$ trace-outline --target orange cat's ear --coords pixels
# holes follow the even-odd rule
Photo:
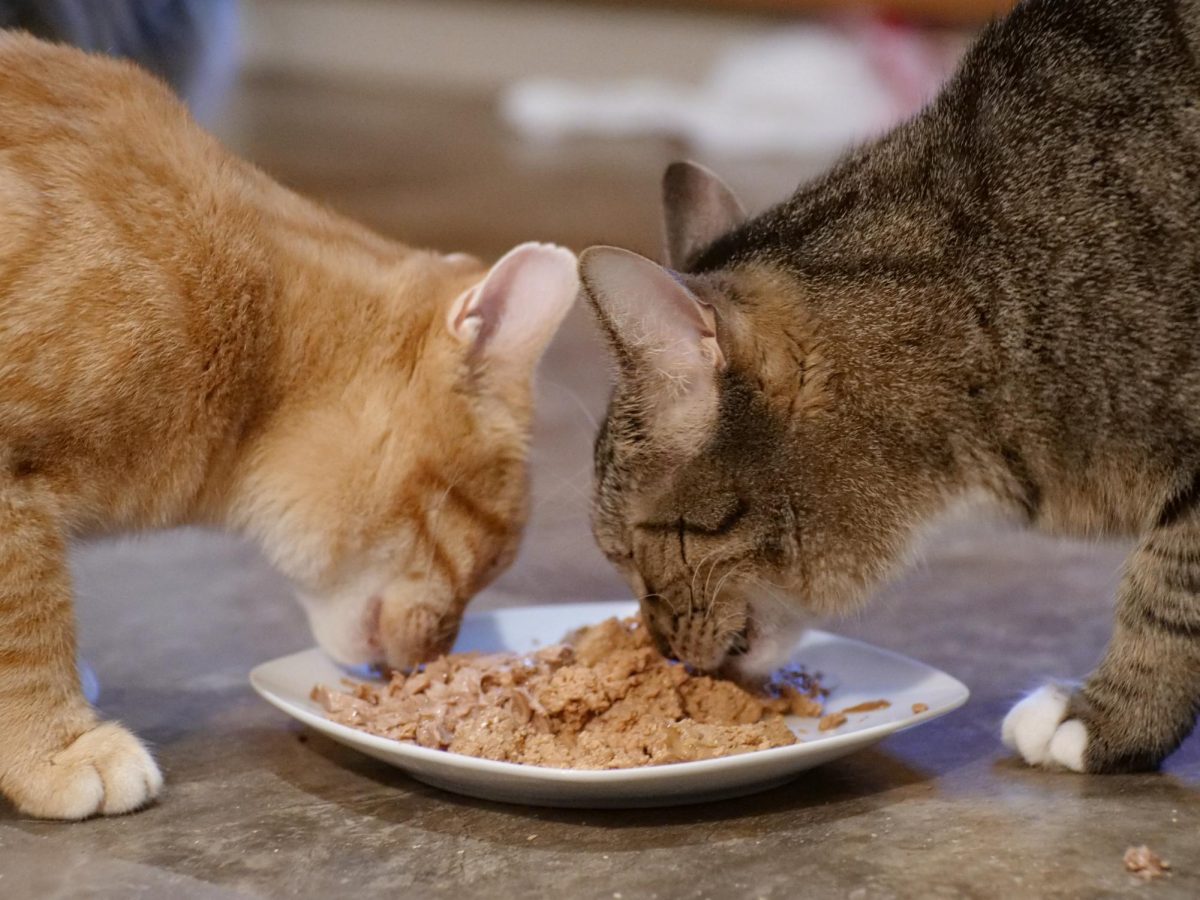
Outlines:
[[[746,218],[745,210],[734,194],[717,175],[699,164],[682,161],[671,164],[666,170],[662,182],[666,255],[666,264],[677,270],[686,272],[699,253],[724,234],[742,224]]]
[[[698,299],[674,274],[638,254],[612,247],[592,247],[580,256],[580,273],[584,288],[625,374],[643,384],[643,395],[663,408],[677,425],[696,418],[693,414],[709,410],[715,393],[716,375],[727,367],[726,359],[718,341],[714,308]]]
[[[536,363],[576,298],[579,289],[575,255],[567,249],[550,244],[526,243],[516,247],[496,262],[484,279],[461,295],[452,306],[447,319],[450,331],[482,357],[528,367]]]

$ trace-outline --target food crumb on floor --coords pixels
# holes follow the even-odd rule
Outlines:
[[[1162,877],[1169,874],[1170,863],[1145,845],[1135,847],[1131,846],[1125,852],[1123,859],[1126,870],[1144,880],[1150,880]]]

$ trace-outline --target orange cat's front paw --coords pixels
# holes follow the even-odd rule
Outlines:
[[[16,806],[24,813],[42,818],[77,820],[98,814],[115,815],[134,811],[144,806],[156,797],[162,786],[162,777],[156,764],[146,749],[134,735],[117,723],[102,723],[83,734],[68,746],[48,759],[28,765],[9,775],[4,786]]]

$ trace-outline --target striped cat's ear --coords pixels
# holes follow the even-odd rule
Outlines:
[[[646,258],[626,250],[604,246],[588,248],[580,257],[580,274],[584,290],[612,344],[618,360],[643,378],[657,378],[687,393],[713,385],[716,373],[724,369],[727,363],[717,338],[715,309],[697,298],[674,274]]]
[[[550,244],[526,243],[516,247],[496,262],[484,279],[461,295],[451,307],[447,323],[451,332],[470,347],[474,356],[528,367],[536,363],[576,298],[579,288],[575,256],[570,250]]]
[[[720,178],[708,169],[694,162],[682,161],[669,165],[664,174],[662,186],[663,196],[666,260],[667,265],[679,271],[687,271],[698,255],[718,238],[743,223],[747,217],[744,209],[733,193]]]

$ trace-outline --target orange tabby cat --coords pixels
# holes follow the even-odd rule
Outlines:
[[[226,527],[253,537],[296,586],[320,644],[341,661],[410,664],[447,648],[465,602],[512,559],[526,510],[525,460],[534,365],[577,294],[574,258],[566,249],[523,244],[487,270],[469,257],[417,251],[389,242],[294,195],[228,153],[195,125],[165,87],[130,65],[0,33],[0,791],[28,814],[69,819],[133,810],[156,796],[162,780],[155,764],[136,737],[116,723],[100,721],[82,696],[76,673],[72,600],[66,557],[70,541],[89,535],[189,523]]]

